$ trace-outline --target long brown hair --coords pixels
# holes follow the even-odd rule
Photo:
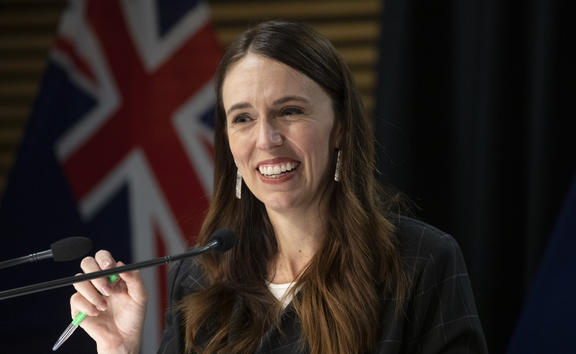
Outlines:
[[[320,85],[332,99],[335,117],[341,128],[340,153],[342,171],[340,183],[333,180],[337,152],[332,153],[332,168],[325,175],[323,196],[330,207],[330,215],[326,219],[324,243],[293,287],[299,291],[292,304],[301,325],[304,343],[312,353],[346,353],[366,351],[374,348],[378,336],[382,297],[402,298],[407,286],[396,245],[392,224],[383,216],[374,175],[373,127],[364,112],[362,102],[348,68],[329,41],[307,26],[299,23],[269,21],[261,24],[246,32],[227,49],[219,67],[216,80],[217,100],[215,130],[215,151],[214,194],[198,240],[203,245],[215,230],[222,227],[234,229],[237,237],[236,246],[225,254],[207,254],[200,260],[209,281],[205,289],[187,296],[180,305],[185,321],[187,351],[210,352],[254,352],[266,330],[278,325],[282,307],[269,291],[266,284],[270,263],[278,251],[275,234],[263,205],[244,185],[240,201],[234,197],[236,169],[229,147],[226,130],[226,117],[222,102],[222,85],[229,68],[249,53],[265,56],[283,63],[303,73]],[[200,336],[207,338],[204,343],[197,342]]]

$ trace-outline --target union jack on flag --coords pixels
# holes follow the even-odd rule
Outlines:
[[[0,225],[7,236],[10,250],[1,253],[2,258],[12,257],[36,244],[39,249],[59,238],[77,234],[92,237],[96,249],[107,248],[119,261],[132,262],[180,252],[193,242],[201,224],[212,188],[213,110],[215,102],[213,78],[221,54],[206,4],[198,1],[170,0],[78,0],[70,2],[62,17],[40,92],[0,208]],[[142,353],[154,352],[158,346],[166,303],[166,286],[165,269],[152,269],[142,273],[150,294]],[[57,291],[60,313],[44,324],[49,347],[70,319],[66,306],[69,289],[64,297]],[[18,336],[18,323],[2,321],[1,333],[13,333],[14,342]],[[10,309],[19,316],[31,300],[23,297]],[[40,320],[37,325],[23,322],[21,330],[31,332],[29,326],[44,326]],[[34,295],[32,299],[48,302],[47,296]],[[45,277],[56,278],[53,271]],[[37,267],[30,274],[39,275]],[[18,278],[27,271],[20,270]]]

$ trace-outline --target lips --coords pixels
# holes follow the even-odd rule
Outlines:
[[[276,178],[280,178],[289,174],[298,168],[300,162],[295,160],[289,159],[276,159],[272,160],[263,161],[259,163],[257,169],[261,176],[267,178],[275,179]]]

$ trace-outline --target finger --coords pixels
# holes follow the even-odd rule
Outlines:
[[[114,264],[115,266],[116,262],[110,252],[106,250],[99,250],[95,255],[95,259],[100,267],[102,269],[106,269],[111,268]]]
[[[112,268],[116,263],[114,258],[109,251],[105,250],[99,250],[95,255],[95,259],[100,268],[104,270]],[[104,278],[99,278],[98,283],[98,288],[100,292],[108,297],[112,292],[113,285],[112,282],[112,275]]]
[[[100,312],[94,305],[79,293],[76,293],[71,296],[70,300],[71,316],[74,319],[78,313],[81,312],[93,317],[98,316]]]
[[[102,270],[101,266],[97,262],[96,258],[90,257],[85,257],[81,262],[81,267],[84,273],[89,273],[96,272]],[[91,282],[96,289],[105,296],[109,296],[109,290],[107,280],[104,276],[103,278],[99,278],[91,280]]]
[[[147,297],[147,292],[140,275],[140,271],[137,270],[133,271],[121,273],[119,275],[126,285],[126,289],[128,293],[134,300],[136,302],[140,304],[145,304]],[[122,261],[117,262],[117,266],[123,266],[125,265]]]
[[[85,300],[89,302],[97,309],[101,311],[105,311],[107,309],[108,305],[105,299],[99,291],[93,286],[92,282],[88,281],[83,281],[85,282],[80,282],[73,284],[74,287],[77,291]],[[76,275],[82,275],[80,273]]]

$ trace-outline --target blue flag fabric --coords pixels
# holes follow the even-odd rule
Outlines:
[[[38,96],[0,205],[1,261],[48,249],[51,243],[68,236],[87,236],[94,242],[93,254],[98,249],[109,249],[116,259],[127,263],[177,253],[193,243],[208,203],[212,184],[213,78],[221,53],[210,18],[207,5],[199,1],[182,0],[166,1],[144,0],[135,2],[125,1],[72,0],[63,14]],[[0,353],[48,353],[57,338],[70,321],[69,297],[75,292],[72,286],[0,301]],[[161,334],[166,303],[165,269],[150,269],[142,274],[150,292],[142,353],[154,353]],[[81,271],[79,261],[64,263],[44,261],[2,270],[2,290],[73,275]],[[59,349],[60,353],[95,353],[95,345],[81,329]]]
[[[540,269],[524,307],[523,313],[511,341],[508,352],[509,354],[554,353],[561,354],[576,353],[576,342],[575,338],[576,328],[574,321],[576,317],[576,258],[573,254],[576,250],[576,177],[575,177],[551,238]]]

